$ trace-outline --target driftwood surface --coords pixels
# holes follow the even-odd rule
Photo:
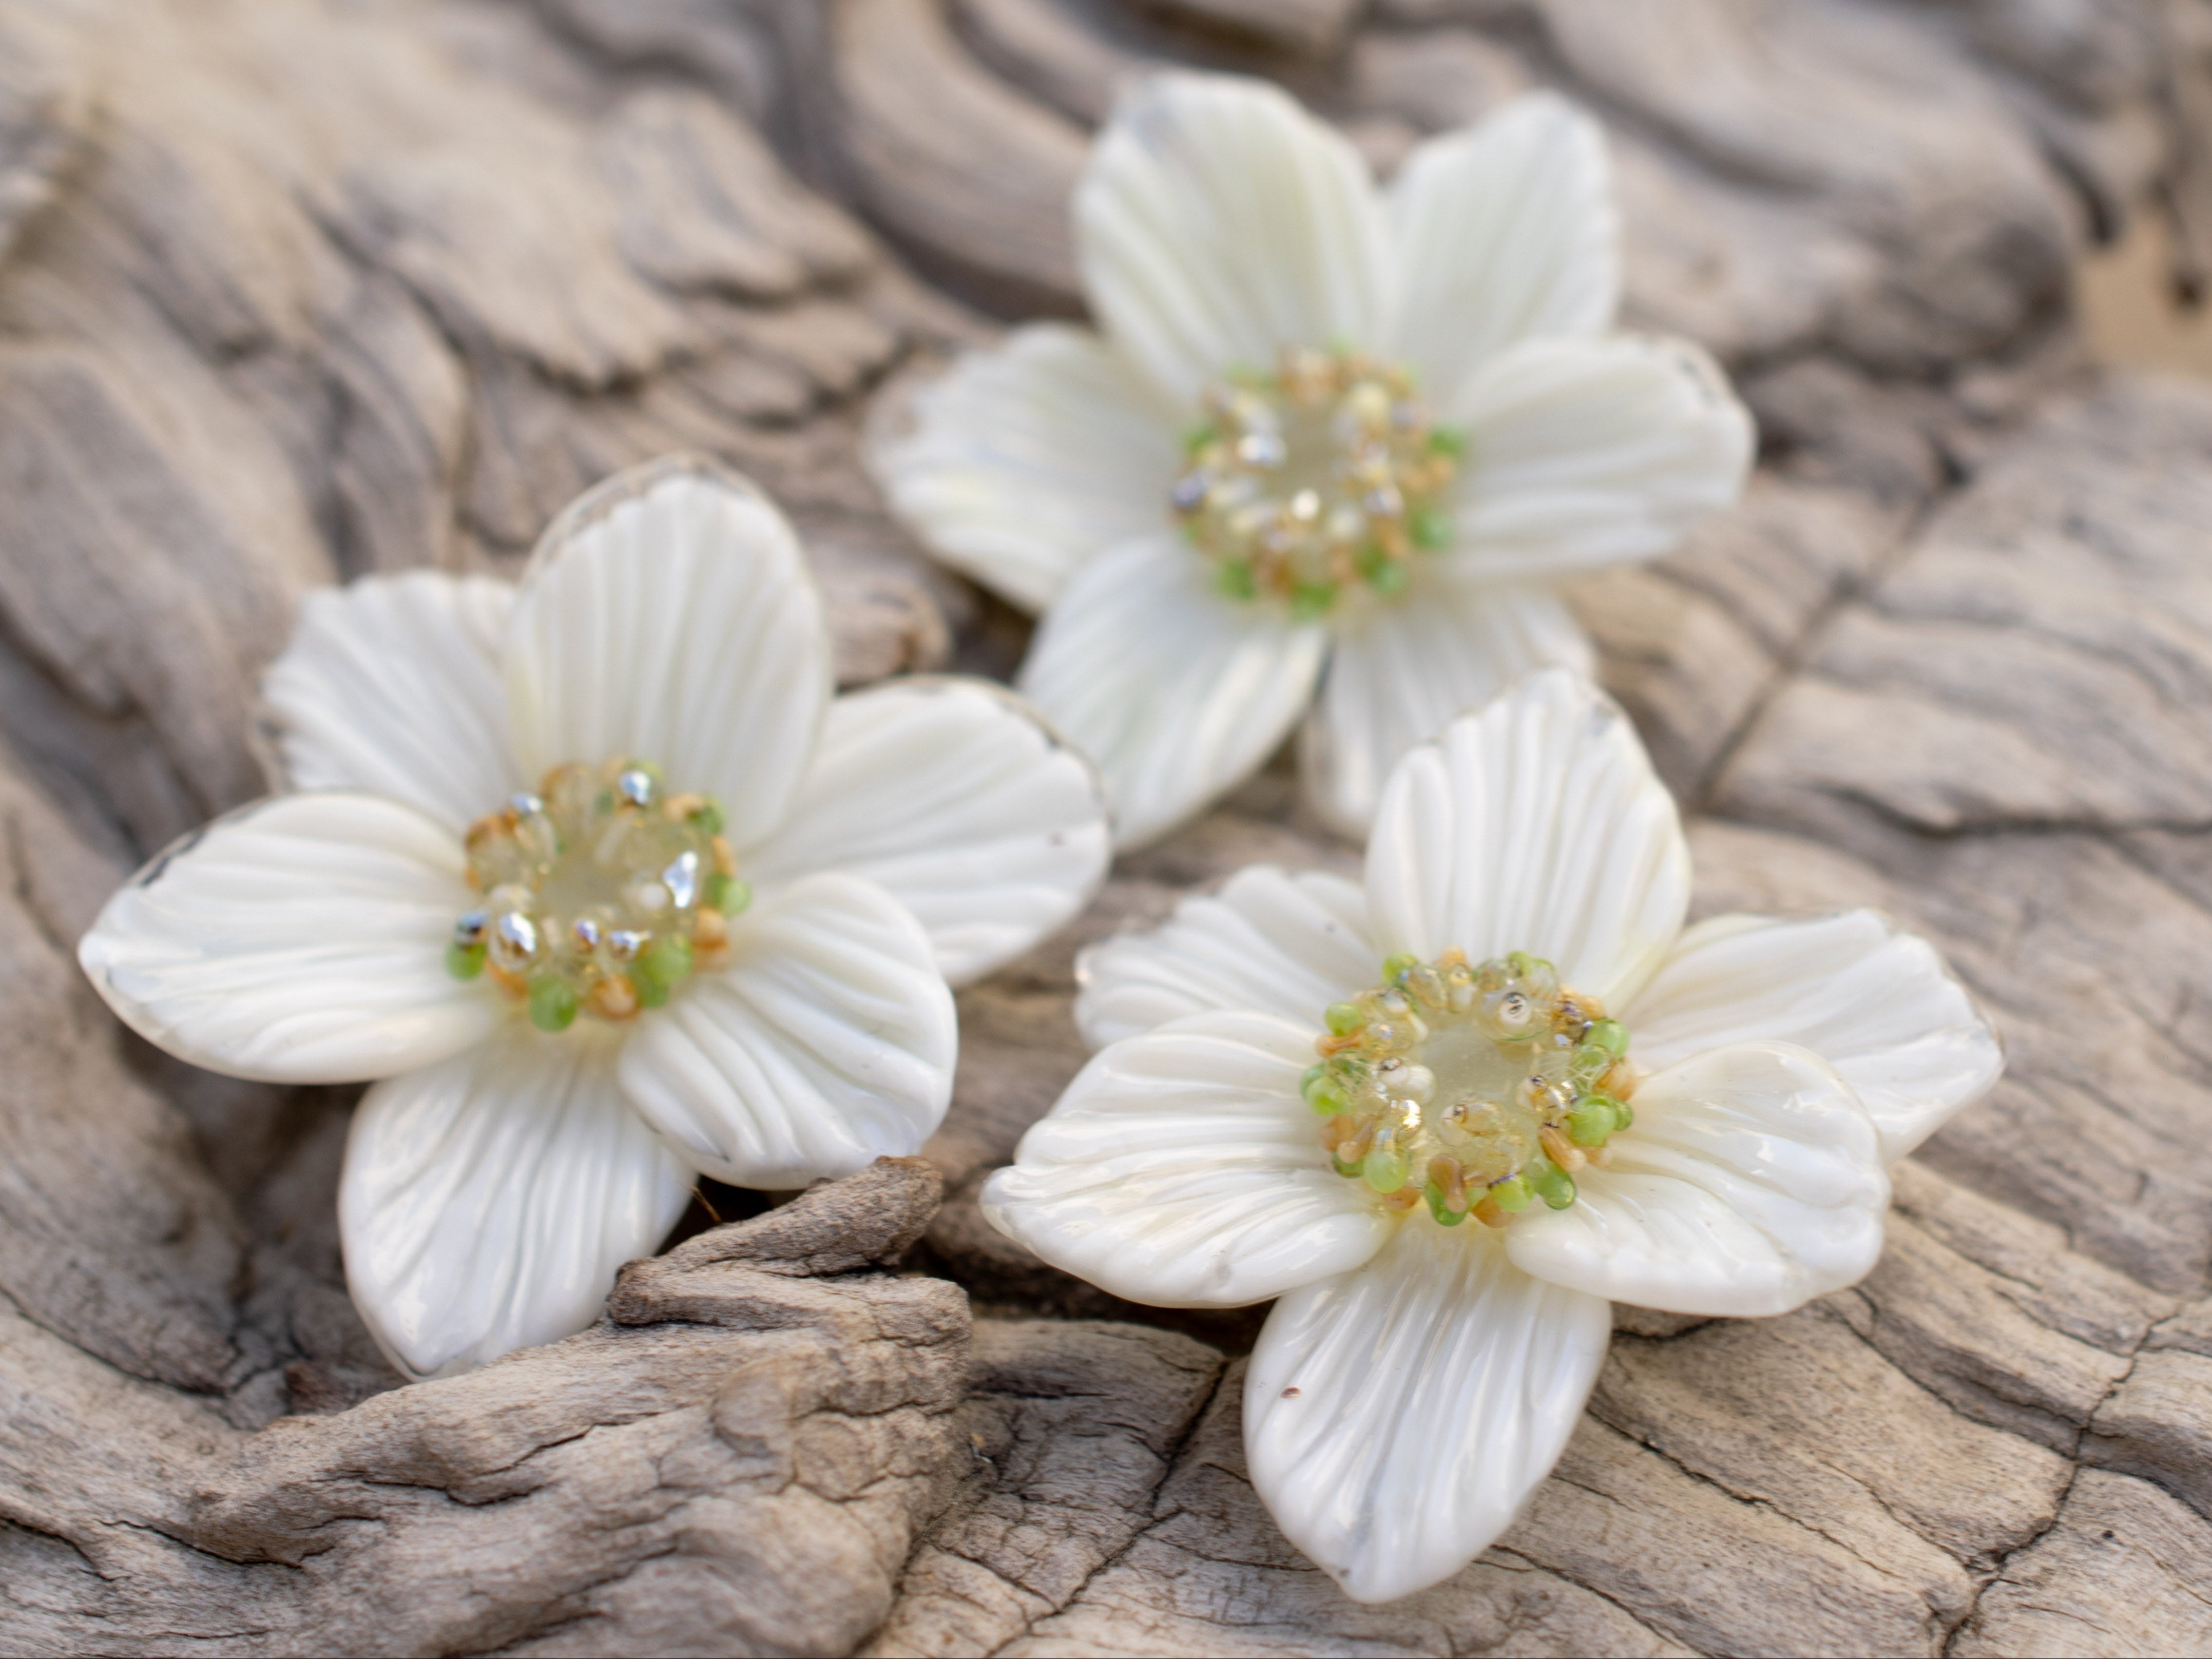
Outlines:
[[[0,1648],[13,1653],[2212,1653],[2212,388],[2096,373],[2069,315],[2071,277],[2090,246],[2154,208],[2170,216],[2184,284],[2212,252],[2212,11],[2194,0],[0,0]],[[1273,75],[1344,125],[1378,167],[1528,84],[1561,86],[1606,118],[1626,199],[1632,320],[1697,336],[1724,356],[1762,421],[1763,465],[1745,502],[1657,565],[1589,580],[1577,595],[1606,668],[1693,817],[1700,910],[1885,905],[1936,938],[2003,1027],[2007,1080],[1899,1170],[1887,1255],[1864,1285],[1779,1320],[1731,1323],[1631,1314],[1561,1467],[1500,1544],[1449,1583],[1384,1608],[1352,1605],[1282,1540],[1243,1471],[1238,1382],[1257,1315],[1156,1316],[1048,1271],[982,1225],[973,1191],[1078,1066],[1068,939],[966,994],[958,1097],[926,1162],[896,1161],[631,1267],[599,1328],[458,1380],[399,1388],[343,1296],[332,1200],[351,1092],[232,1084],[175,1066],[121,1031],[75,971],[74,939],[144,853],[261,787],[244,739],[252,685],[309,585],[414,563],[509,570],[553,511],[607,471],[672,447],[710,449],[759,478],[793,514],[830,598],[845,682],[944,664],[1005,674],[1024,624],[919,559],[857,463],[870,397],[1015,318],[1079,308],[1063,204],[1119,80],[1170,60]],[[1121,866],[1082,937],[1144,920],[1251,859],[1348,867],[1273,770],[1199,825]]]

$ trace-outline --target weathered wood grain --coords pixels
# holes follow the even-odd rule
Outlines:
[[[2089,240],[2163,200],[2202,260],[2212,11],[2202,4],[1516,0],[0,0],[0,1646],[20,1652],[1595,1653],[2212,1652],[2212,391],[2094,374],[2066,316],[2069,276]],[[243,712],[307,586],[409,563],[507,569],[554,509],[601,472],[678,445],[721,453],[786,501],[830,594],[846,681],[953,661],[1005,673],[1023,640],[1011,613],[927,566],[865,481],[856,448],[872,392],[1006,319],[1079,305],[1062,204],[1124,78],[1173,61],[1273,74],[1340,123],[1378,166],[1530,84],[1559,85],[1597,109],[1617,146],[1635,319],[1697,335],[1728,359],[1762,422],[1764,465],[1744,503],[1656,564],[1577,585],[1605,672],[1693,815],[1700,910],[1884,905],[1936,939],[2002,1026],[2013,1066],[2002,1088],[1899,1170],[1887,1255],[1864,1285],[1780,1320],[1729,1323],[1627,1313],[1581,1433],[1514,1530],[1462,1575],[1393,1607],[1349,1604],[1272,1527],[1243,1470],[1237,1392],[1255,1318],[1134,1310],[1043,1267],[984,1226],[972,1193],[1084,1059],[1068,1016],[1073,950],[1255,860],[1351,867],[1271,771],[1200,824],[1124,864],[1072,933],[964,994],[957,1098],[923,1166],[886,1166],[630,1267],[599,1328],[459,1380],[399,1388],[344,1299],[331,1203],[350,1097],[195,1075],[119,1031],[74,971],[73,939],[137,858],[258,788]]]

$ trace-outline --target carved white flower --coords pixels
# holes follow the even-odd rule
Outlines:
[[[1609,1342],[1609,1299],[1698,1316],[1775,1316],[1858,1280],[1881,1252],[1889,1166],[1993,1083],[2002,1066],[1996,1037],[1928,944],[1868,910],[1800,921],[1729,915],[1683,928],[1691,867],[1675,811],[1624,717],[1575,674],[1543,672],[1406,757],[1388,782],[1361,885],[1333,875],[1249,867],[1152,933],[1109,940],[1085,953],[1077,1018],[1099,1053],[985,1189],[986,1213],[1044,1259],[1129,1299],[1167,1306],[1237,1306],[1279,1297],[1251,1360],[1243,1408],[1252,1480],[1287,1536],[1358,1600],[1394,1600],[1451,1575],[1497,1538],[1553,1463],[1578,1419]]]
[[[1018,328],[1000,348],[969,356],[915,399],[911,430],[878,441],[872,459],[892,503],[941,558],[1043,619],[1018,683],[1105,773],[1123,847],[1159,836],[1252,773],[1299,720],[1305,789],[1325,822],[1364,835],[1389,767],[1410,747],[1537,666],[1589,667],[1588,644],[1555,589],[1562,577],[1667,551],[1697,516],[1737,496],[1752,453],[1752,423],[1710,357],[1692,343],[1616,334],[1620,231],[1603,140],[1595,123],[1548,94],[1520,98],[1478,125],[1421,143],[1380,192],[1349,143],[1272,86],[1177,73],[1149,82],[1127,101],[1098,140],[1073,205],[1079,260],[1097,332],[1056,323]]]
[[[957,1040],[949,985],[995,968],[1073,915],[1096,888],[1110,854],[1103,796],[1091,768],[1011,695],[977,681],[905,680],[833,699],[827,623],[789,525],[750,483],[682,457],[633,471],[582,498],[549,531],[518,584],[421,571],[313,594],[264,685],[265,734],[286,792],[242,808],[168,848],[112,899],[79,947],[82,964],[117,1014],[170,1054],[226,1074],[295,1084],[376,1079],[355,1115],[339,1201],[347,1274],[358,1307],[387,1353],[413,1376],[447,1374],[580,1328],[594,1318],[620,1262],[652,1250],[682,1212],[698,1171],[740,1185],[787,1188],[918,1149],[948,1106]]]

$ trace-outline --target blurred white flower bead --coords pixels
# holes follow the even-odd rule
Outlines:
[[[701,459],[677,457],[632,470],[582,497],[549,530],[517,584],[422,570],[313,594],[264,684],[260,732],[283,792],[223,817],[161,853],[112,899],[79,945],[82,965],[113,1011],[152,1042],[210,1070],[284,1083],[374,1082],[355,1115],[340,1194],[341,1231],[352,1295],[385,1352],[411,1376],[451,1374],[588,1325],[623,1262],[658,1246],[702,1172],[741,1185],[790,1188],[918,1149],[947,1109],[957,1044],[950,987],[998,967],[1073,916],[1097,888],[1111,854],[1103,793],[1093,769],[1011,693],[977,680],[908,678],[834,697],[823,607],[788,523],[754,486]]]
[[[1162,927],[1091,945],[1079,962],[1079,1024],[1098,1053],[983,1192],[986,1215],[1044,1259],[1127,1299],[1167,1306],[1229,1306],[1277,1298],[1252,1359],[1243,1406],[1252,1479],[1287,1536],[1360,1601],[1395,1600],[1455,1573],[1502,1533],[1572,1433],[1610,1338],[1610,1300],[1715,1317],[1775,1316],[1857,1281],[1880,1255],[1890,1164],[1992,1085],[2002,1066],[1996,1035],[1928,944],[1868,910],[1798,921],[1728,915],[1684,928],[1691,868],[1676,811],[1624,715],[1578,674],[1542,670],[1402,758],[1384,789],[1363,882],[1256,866],[1182,904]]]
[[[1698,516],[1737,497],[1753,454],[1752,422],[1713,362],[1692,343],[1615,333],[1620,236],[1604,141],[1595,123],[1552,94],[1524,95],[1475,125],[1421,143],[1382,190],[1346,140],[1267,83],[1175,71],[1143,83],[1102,132],[1073,203],[1079,259],[1097,331],[1056,323],[1021,327],[917,393],[906,430],[883,421],[870,459],[892,503],[941,559],[1043,618],[1020,678],[1024,692],[1102,767],[1124,848],[1148,842],[1189,818],[1255,770],[1299,722],[1304,787],[1322,819],[1350,836],[1365,833],[1391,764],[1410,747],[1539,666],[1589,667],[1589,645],[1556,591],[1563,577],[1667,551]]]

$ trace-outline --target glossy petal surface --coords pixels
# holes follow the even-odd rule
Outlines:
[[[1624,714],[1583,678],[1559,670],[1533,676],[1478,714],[1465,716],[1408,756],[1389,781],[1369,848],[1365,876],[1378,945],[1429,960],[1455,945],[1476,961],[1521,949],[1552,960],[1565,982],[1618,1007],[1655,972],[1679,932],[1688,899],[1691,866],[1675,808]]]
[[[1473,375],[1448,416],[1466,428],[1468,452],[1454,490],[1453,526],[1463,556],[1492,577],[1570,574],[1576,570],[1653,556],[1671,549],[1696,520],[1739,496],[1753,453],[1752,420],[1708,354],[1686,341],[1617,336],[1605,338],[1538,338],[1502,350]]]
[[[1105,778],[1115,815],[1116,845],[1125,849],[1148,843],[1181,824],[1258,769],[1292,726],[1310,697],[1327,642],[1319,626],[1293,626],[1278,609],[1224,599],[1212,590],[1202,558],[1165,536],[1120,547],[1085,566],[1048,612],[1020,672],[1020,689],[1066,737],[1088,753]]]
[[[731,927],[731,963],[681,984],[665,1007],[644,1014],[620,1059],[617,1079],[625,1095],[689,1164],[734,1185],[784,1189],[854,1172],[880,1156],[913,1154],[937,1126],[949,1102],[957,1037],[952,1001],[921,924],[882,888],[848,874],[818,873],[765,895]]]
[[[1079,961],[1075,1018],[1094,1049],[1198,1012],[1252,1010],[1279,1015],[1317,1036],[1326,1006],[1374,982],[1382,960],[1369,936],[1364,892],[1354,883],[1325,872],[1287,872],[1276,866],[1257,864],[1237,872],[1214,894],[1187,896],[1162,927],[1109,939],[1085,950]]]
[[[1413,745],[1437,734],[1453,717],[1480,707],[1535,670],[1555,665],[1589,674],[1594,660],[1587,637],[1553,589],[1539,582],[1487,581],[1459,559],[1449,557],[1419,567],[1401,600],[1351,607],[1334,624],[1334,641],[1316,702],[1300,732],[1300,773],[1305,797],[1322,820],[1349,839],[1366,836],[1391,767]]]
[[[1565,1211],[1530,1210],[1505,1230],[1508,1252],[1527,1272],[1596,1296],[1685,1314],[1748,1317],[1777,1315],[1857,1281],[1880,1255],[1889,1188],[1874,1126],[1842,1078],[1811,1051],[1778,1042],[1747,1042],[1701,1054],[1645,1079],[1633,1096],[1634,1126],[1613,1138],[1611,1166],[1578,1172],[1579,1199]]]
[[[1270,368],[1284,346],[1325,347],[1340,339],[1370,347],[1376,341],[1386,303],[1382,258],[1387,226],[1364,163],[1346,139],[1309,115],[1281,89],[1253,80],[1170,72],[1149,80],[1125,99],[1097,142],[1073,204],[1078,252],[1092,312],[1170,407],[1195,413],[1200,391],[1237,364]]]
[[[1849,1083],[1879,1132],[1884,1163],[1904,1158],[1952,1115],[1984,1094],[2002,1070],[2003,1056],[1996,1033],[1930,945],[1875,911],[1786,920],[1738,915],[1713,918],[1686,931],[1663,968],[1628,1012],[1638,1064],[1662,1068],[1710,1048],[1760,1038],[1796,1044],[1819,1054]]]
[[[1178,467],[1177,411],[1158,404],[1120,356],[1091,331],[1062,324],[1038,324],[1015,330],[999,348],[965,354],[942,378],[915,393],[911,432],[874,447],[871,461],[893,506],[944,561],[1031,613],[1043,610],[1080,563],[1116,543],[1159,531],[1168,518],[1168,491]]]
[[[622,1262],[653,1252],[680,1215],[693,1184],[690,1172],[623,1102],[612,1078],[620,1034],[586,1023],[553,1036],[511,1019],[493,1039],[440,1065],[391,1079],[369,1091],[354,1116],[339,1202],[349,1284],[365,1320],[389,1356],[416,1377],[464,1371],[514,1350],[572,1334],[596,1319]]]
[[[1557,95],[1539,92],[1514,100],[1478,125],[1427,140],[1406,156],[1387,192],[1397,287],[1389,355],[1419,368],[1427,395],[1449,407],[1474,370],[1504,347],[1534,337],[1595,335],[1611,327],[1620,293],[1620,222],[1603,133],[1594,120]]]
[[[1057,1106],[1025,1134],[1014,1164],[991,1177],[981,1200],[992,1222],[1047,1261],[1117,1295],[1157,1306],[1230,1307],[1256,1302],[1365,1261],[1389,1229],[1365,1188],[1332,1172],[1319,1142],[1317,1121],[1297,1095],[1299,1075],[1312,1061],[1312,1030],[1267,1014],[1205,1014],[1113,1045],[1079,1073]]]
[[[835,700],[824,724],[821,743],[789,818],[744,864],[747,878],[765,887],[817,870],[842,870],[875,882],[914,913],[927,932],[945,978],[962,984],[1011,961],[1070,920],[1097,890],[1111,857],[1111,836],[1103,786],[1087,760],[1058,739],[1028,705],[988,682],[950,679],[896,681]]]
[[[504,581],[424,570],[362,579],[345,587],[316,590],[302,599],[292,639],[263,678],[260,726],[292,789],[357,789],[409,803],[460,832],[474,819],[499,807],[524,781],[514,760],[499,654],[515,589]]]
[[[1367,1265],[1286,1294],[1270,1315],[1251,1361],[1245,1394],[1245,1440],[1254,1485],[1287,1536],[1355,1600],[1379,1603],[1407,1595],[1455,1573],[1504,1533],[1533,1488],[1547,1476],[1578,1421],[1611,1338],[1607,1302],[1528,1277],[1507,1259],[1495,1236],[1473,1222],[1449,1231],[1417,1215]]]
[[[820,602],[787,522],[752,486],[703,462],[676,460],[633,469],[581,498],[548,532],[525,574],[511,623],[505,661],[518,755],[529,778],[562,763],[632,757],[659,763],[672,789],[710,793],[722,801],[731,839],[742,848],[762,837],[781,819],[808,760],[830,688],[830,651]]]
[[[343,1082],[389,1076],[444,1059],[485,1036],[500,1017],[495,995],[483,985],[456,982],[443,964],[454,921],[476,900],[465,878],[459,836],[411,807],[374,795],[325,792],[268,798],[217,820],[164,850],[111,899],[78,947],[82,965],[113,1011],[142,1036],[179,1058],[230,1075],[287,1083]]]

